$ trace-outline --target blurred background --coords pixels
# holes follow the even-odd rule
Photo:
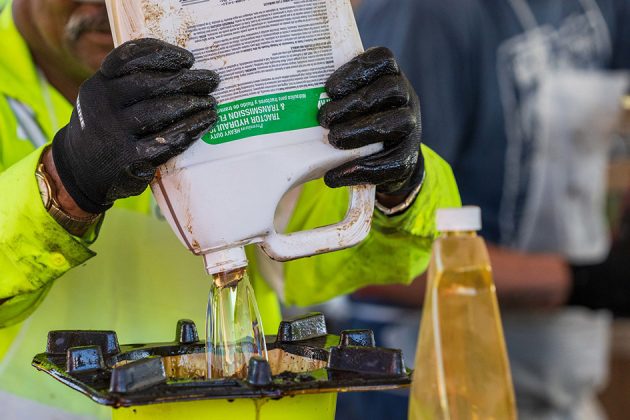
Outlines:
[[[630,273],[630,80],[630,0],[355,0],[353,4],[365,47],[383,45],[392,48],[402,68],[419,94],[423,109],[424,141],[452,165],[465,205],[479,205],[483,211],[483,235],[488,243],[503,319],[520,419],[626,419],[630,410]],[[373,328],[379,346],[402,348],[407,365],[413,364],[425,285],[424,276],[408,286],[370,287],[322,306],[333,329]],[[339,395],[338,418],[351,419],[407,418],[407,395],[403,391],[368,395],[355,394]]]
[[[383,45],[393,49],[402,69],[418,92],[423,108],[424,141],[452,165],[464,203],[483,208],[483,235],[488,243],[502,312],[520,419],[627,419],[630,412],[630,70],[630,0],[352,0],[365,47]],[[326,313],[330,331],[358,328],[373,328],[378,346],[402,348],[408,367],[413,363],[426,282],[423,276],[407,286],[371,287],[316,308]],[[362,419],[407,418],[407,392],[384,392],[368,394],[341,394],[338,403],[338,419]],[[285,308],[285,313],[304,313],[304,308]]]

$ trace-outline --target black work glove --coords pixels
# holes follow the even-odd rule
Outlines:
[[[624,317],[630,317],[630,214],[624,214],[618,238],[614,241],[610,252],[606,260],[602,263],[590,265],[571,265],[572,279],[572,289],[568,301],[568,305],[581,306],[596,310],[603,309],[611,311],[615,316]]]
[[[56,134],[52,147],[54,162],[62,183],[79,207],[90,213],[101,213],[110,208],[115,200],[142,193],[154,177],[157,167],[187,149],[190,144],[209,130],[217,120],[216,101],[210,94],[217,86],[219,79],[216,73],[206,70],[190,70],[195,60],[191,52],[155,39],[141,39],[128,42],[113,50],[105,59],[100,70],[81,86],[76,106],[69,123]]]
[[[400,195],[410,193],[421,183],[424,175],[424,161],[420,150],[421,142],[421,120],[419,99],[410,83],[402,73],[391,51],[385,47],[371,48],[341,67],[331,75],[326,84],[326,90],[332,101],[320,108],[319,121],[322,126],[330,129],[329,140],[334,147],[341,149],[352,149],[375,143],[384,142],[384,150],[375,154],[349,162],[328,172],[323,180],[330,187],[349,186],[363,184],[376,184],[377,192]]]
[[[572,278],[572,289],[567,304],[571,306],[580,306],[595,310],[604,309],[611,311],[615,316],[630,317],[630,279],[627,255],[622,262],[616,255],[611,255],[603,264],[571,266]]]

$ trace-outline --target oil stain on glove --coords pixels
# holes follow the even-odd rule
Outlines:
[[[219,83],[218,74],[207,70],[190,70],[195,60],[191,52],[155,39],[140,39],[123,44],[111,52],[104,61],[100,70],[82,85],[70,122],[55,135],[52,148],[53,157],[61,181],[80,208],[91,213],[101,213],[110,208],[115,200],[142,193],[155,176],[156,168],[187,149],[191,143],[211,129],[217,119],[216,100],[210,95]]]
[[[382,142],[385,149],[375,154],[349,162],[328,172],[324,179],[330,188],[363,184],[376,184],[378,192],[390,194],[408,194],[421,183],[424,175],[424,163],[420,150],[422,138],[420,106],[418,97],[408,80],[401,72],[392,52],[385,47],[371,48],[341,67],[331,75],[326,84],[326,90],[332,101],[320,108],[319,121],[322,126],[330,129],[329,142],[335,147],[341,149],[351,149]]]

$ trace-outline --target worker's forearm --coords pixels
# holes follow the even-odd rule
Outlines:
[[[571,286],[571,274],[568,266],[562,257],[548,254],[526,254],[490,245],[488,249],[490,255],[499,302],[503,308],[551,308],[566,304]],[[418,307],[422,305],[424,298],[426,283],[426,274],[419,277],[409,286],[400,285],[367,287],[357,292],[355,296],[361,299],[378,301],[399,306]]]
[[[520,307],[551,308],[560,306],[566,303],[571,287],[571,274],[568,264],[561,256],[550,254],[528,254],[490,245],[488,249],[493,269],[494,278],[500,303],[504,307]]]
[[[404,202],[407,197],[407,194],[391,194],[377,193],[376,197],[379,202],[388,208],[392,208]]]
[[[3,301],[0,305],[0,329],[14,325],[24,320],[32,313],[33,313],[46,296],[51,287],[52,283],[50,283],[33,292],[21,294],[12,298],[3,300]]]
[[[308,305],[323,302],[336,296],[353,292],[369,284],[409,283],[426,269],[429,260],[431,244],[435,236],[435,213],[437,208],[458,207],[461,203],[453,174],[448,164],[427,147],[422,146],[426,176],[420,192],[409,208],[400,214],[387,216],[380,212],[375,212],[370,236],[358,246],[345,250],[292,261],[284,264],[284,299],[286,304]],[[298,205],[286,230],[290,232],[303,230],[332,223],[343,217],[347,206],[347,192],[339,189],[324,189],[320,180],[304,185]]]
[[[62,210],[71,216],[82,219],[92,216],[93,215],[81,209],[67,191],[60,179],[54,162],[51,149],[47,149],[42,156],[42,160],[45,170],[49,177],[55,192],[55,197]]]
[[[362,300],[371,301],[371,300],[383,303],[412,308],[421,306],[424,300],[426,285],[426,273],[415,279],[410,285],[403,285],[399,284],[384,286],[372,286],[364,288],[356,292],[354,296]]]
[[[41,150],[37,150],[20,161],[0,173],[0,190],[2,198],[0,205],[0,299],[6,299],[2,302],[3,313],[6,305],[11,306],[11,315],[28,302],[26,296],[18,302],[14,299],[26,295],[40,296],[43,289],[73,267],[82,264],[94,255],[87,245],[64,230],[48,213],[42,203],[35,172],[41,156]]]

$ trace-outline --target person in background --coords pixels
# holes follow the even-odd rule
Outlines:
[[[135,40],[114,49],[103,0],[9,0],[0,14],[0,200],[0,418],[61,419],[110,418],[111,412],[31,368],[32,357],[44,350],[47,331],[73,329],[116,330],[121,342],[158,342],[171,339],[176,320],[188,317],[203,326],[209,282],[198,259],[186,252],[157,212],[147,188],[158,166],[184,150],[214,125],[217,115],[212,94],[220,79],[213,71],[191,69],[195,59],[189,51],[154,39]],[[280,265],[274,291],[262,277],[262,260],[250,254],[250,274],[267,331],[273,332],[279,324],[278,296],[288,302],[305,304],[321,301],[372,282],[402,281],[399,272],[407,272],[408,282],[425,269],[435,228],[432,222],[437,207],[460,205],[450,166],[422,144],[418,98],[387,49],[377,48],[362,54],[335,72],[325,85],[332,100],[321,109],[320,121],[330,130],[331,144],[350,149],[369,142],[386,142],[383,152],[345,164],[326,173],[326,184],[335,187],[367,183],[377,184],[377,195],[382,211],[375,212],[372,232],[365,244],[348,250]],[[322,180],[305,185],[288,220],[290,229],[302,230],[306,225],[321,226],[342,219],[347,207],[347,190],[326,188]],[[393,263],[398,266],[397,275],[383,269]]]
[[[458,1],[450,0],[355,0],[356,14],[364,45],[388,45],[399,58],[402,69],[418,91],[423,108],[424,139],[451,163],[465,204],[480,205],[483,216],[483,235],[488,243],[502,311],[520,419],[603,419],[595,396],[606,380],[611,315],[630,315],[630,280],[626,279],[630,263],[614,269],[605,261],[611,244],[604,214],[605,182],[610,133],[617,119],[621,96],[627,88],[630,59],[630,2],[623,0],[577,0],[563,1],[529,0]],[[419,279],[410,287],[369,288],[356,294],[347,308],[356,326],[374,325],[380,346],[403,347],[407,363],[413,360],[425,280]],[[346,419],[404,418],[407,406],[404,394],[339,397],[340,416]]]

